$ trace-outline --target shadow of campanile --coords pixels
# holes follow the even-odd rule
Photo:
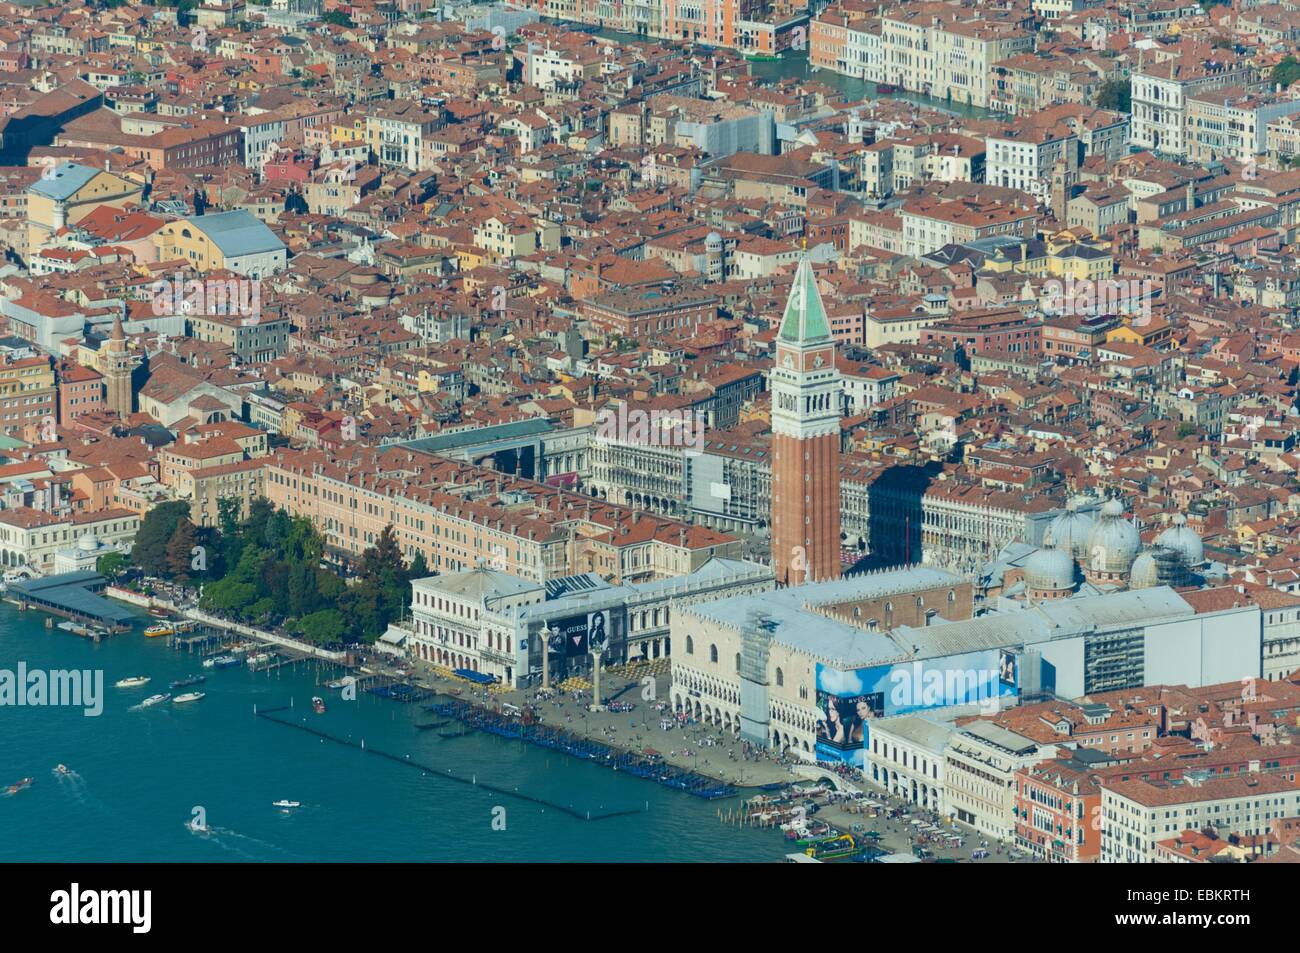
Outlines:
[[[924,495],[941,470],[941,463],[930,463],[925,466],[899,465],[884,469],[868,488],[868,553],[853,566],[853,572],[882,569],[920,563],[923,559]]]

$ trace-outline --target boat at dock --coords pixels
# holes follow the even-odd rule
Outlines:
[[[115,683],[115,687],[120,688],[131,688],[142,687],[150,682],[151,678],[147,676],[135,676],[122,679]]]
[[[149,638],[169,636],[176,634],[176,629],[172,624],[164,622],[149,626],[144,631],[144,635]]]
[[[216,668],[227,668],[241,665],[243,660],[237,657],[229,655],[224,655],[205,661],[203,665],[207,666],[209,660]]]
[[[323,699],[318,696],[312,697],[312,705],[313,709],[316,714],[321,714],[325,713],[326,709]]]
[[[173,704],[181,704],[198,701],[205,697],[205,693],[201,692],[192,692],[175,696],[172,700]]]
[[[92,626],[86,625],[69,620],[66,620],[57,624],[57,628],[78,635],[89,637],[106,634],[106,630]]]
[[[169,688],[174,690],[200,684],[206,681],[206,676],[200,675],[192,675],[185,678],[171,681]]]
[[[249,666],[257,666],[269,661],[274,657],[271,653],[260,652],[247,657],[246,662]]]
[[[815,843],[807,847],[803,853],[818,860],[825,861],[851,858],[863,852],[864,846],[852,835],[846,834]]]
[[[875,86],[877,94],[888,95],[894,94],[898,92],[898,87],[894,85],[885,83],[876,83]]]
[[[325,683],[325,687],[334,690],[341,689],[350,684],[352,680],[350,676],[343,678],[333,680]]]

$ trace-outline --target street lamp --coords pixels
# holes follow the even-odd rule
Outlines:
[[[542,685],[543,689],[550,689],[549,670],[549,663],[550,643],[552,631],[549,627],[549,622],[546,622],[540,634],[542,643]]]

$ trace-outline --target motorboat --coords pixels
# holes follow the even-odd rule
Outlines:
[[[60,763],[55,766],[53,773],[57,776],[70,776],[73,772],[64,764]]]
[[[34,782],[34,778],[28,777],[10,785],[6,790],[7,794],[15,794],[31,786]]]
[[[171,698],[171,694],[159,693],[150,696],[142,701],[136,707],[141,709],[156,706],[165,702]]]
[[[234,656],[220,656],[213,660],[216,667],[221,668],[225,668],[234,667],[242,664],[242,659]]]
[[[272,806],[286,811],[300,807],[300,802],[282,799],[281,800],[274,802]]]
[[[216,662],[214,658],[205,659],[202,663],[202,666],[206,668],[211,668],[215,667]]]
[[[312,705],[313,709],[316,714],[324,714],[326,709],[324,701],[321,697],[317,696],[312,698]]]
[[[200,675],[192,675],[171,682],[169,688],[174,690],[200,684],[206,681],[206,676]]]
[[[149,683],[152,679],[147,676],[135,676],[119,680],[115,683],[115,687],[120,688],[133,688],[140,687]]]
[[[201,692],[193,692],[177,695],[172,700],[174,704],[180,704],[198,701],[205,697],[205,693]]]
[[[152,625],[144,629],[144,636],[151,638],[175,635],[176,631],[172,624],[164,622]]]

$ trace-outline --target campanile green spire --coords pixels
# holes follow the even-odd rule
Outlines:
[[[789,297],[787,301],[779,332],[780,340],[798,344],[820,343],[831,339],[831,333],[826,313],[809,259],[806,254],[801,256]]]

